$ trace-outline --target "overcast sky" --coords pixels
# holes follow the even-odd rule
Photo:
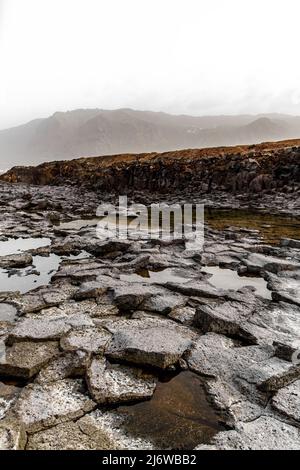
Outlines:
[[[0,0],[0,128],[10,127],[37,117],[47,116],[55,112],[84,107],[116,108],[128,107],[198,115],[206,114],[276,112],[300,113],[300,85],[299,34],[300,0],[25,0]]]

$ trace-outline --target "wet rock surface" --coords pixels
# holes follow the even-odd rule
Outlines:
[[[249,199],[238,189],[240,182],[226,179],[226,185],[234,184],[235,193],[220,192],[197,195],[183,191],[181,196],[167,193],[163,196],[142,191],[132,195],[132,202],[150,203],[156,200],[191,202],[205,201],[210,211],[205,228],[205,243],[202,252],[188,253],[184,240],[151,240],[139,239],[99,241],[96,234],[96,207],[102,201],[116,203],[115,195],[95,190],[94,186],[41,186],[0,184],[0,275],[8,279],[36,276],[36,256],[43,258],[50,272],[44,285],[17,293],[13,288],[0,290],[0,448],[7,449],[202,449],[299,449],[299,395],[300,367],[297,361],[300,344],[300,276],[299,219],[289,216],[300,214],[300,199],[295,180],[293,190],[280,193],[281,181],[275,192],[261,186],[259,198],[251,200],[251,210],[258,209],[260,225],[252,226],[243,215],[249,210]],[[261,222],[270,212],[280,219],[273,232]],[[282,233],[275,233],[283,220],[287,221]],[[252,184],[265,185],[256,175]],[[55,266],[50,263],[57,256]],[[217,182],[211,181],[211,190]],[[228,218],[227,226],[222,217]]]

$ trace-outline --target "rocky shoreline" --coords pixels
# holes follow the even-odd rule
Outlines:
[[[300,366],[296,356],[300,348],[300,240],[295,227],[295,237],[283,237],[280,243],[268,244],[257,230],[241,226],[229,226],[221,231],[206,222],[204,252],[187,254],[184,239],[166,243],[161,240],[98,240],[93,222],[97,205],[103,200],[116,202],[116,196],[95,188],[91,181],[80,186],[65,184],[64,176],[49,181],[49,174],[45,173],[48,185],[37,186],[42,180],[27,181],[31,170],[11,170],[0,184],[0,245],[19,239],[50,240],[39,246],[0,256],[2,275],[39,278],[36,261],[42,259],[46,265],[56,256],[58,268],[49,274],[49,282],[24,292],[0,291],[0,449],[7,449],[233,449],[300,449]],[[259,198],[246,195],[242,188],[254,167],[242,176],[239,169],[235,182],[235,191],[213,190],[219,177],[213,178],[210,191],[191,191],[186,186],[179,196],[172,191],[150,194],[136,186],[132,201],[150,203],[156,200],[190,202],[204,201],[211,209],[249,209],[298,218],[300,213],[299,170],[299,148],[289,146],[289,150],[281,150],[292,165],[285,160],[275,165],[280,183],[265,187],[255,185],[268,179],[253,174],[249,190],[259,193]],[[245,286],[219,287],[210,271],[211,266],[225,273],[239,273]],[[153,413],[172,437],[161,440],[154,421],[147,421]],[[264,282],[269,295],[261,295],[253,286],[254,279]],[[253,155],[243,159],[246,168]],[[195,408],[201,396],[201,410]],[[239,174],[242,186],[237,185]]]

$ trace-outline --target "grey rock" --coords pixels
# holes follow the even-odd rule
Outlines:
[[[137,283],[132,283],[128,285],[121,285],[117,287],[113,288],[113,299],[118,308],[125,311],[138,309],[143,303],[145,301],[158,292],[153,286],[144,285]]]
[[[296,278],[286,276],[278,277],[272,276],[268,276],[268,287],[272,292],[272,298],[276,301],[282,301],[294,304],[300,307],[300,277],[297,276]]]
[[[0,450],[7,450],[5,451],[14,450],[24,450],[26,443],[26,439],[27,439],[23,424],[11,417],[10,418],[6,418],[0,421]]]
[[[300,367],[294,366],[288,362],[276,357],[272,357],[258,363],[253,364],[246,369],[240,370],[237,375],[239,379],[242,379],[249,383],[254,385],[259,389],[266,392],[274,392],[300,378]]]
[[[31,254],[29,253],[20,253],[22,254],[18,254],[8,255],[0,257],[0,267],[3,268],[11,268],[9,269],[16,268],[14,269],[23,268],[31,265],[33,260]]]
[[[168,320],[151,318],[140,320],[131,320],[113,323],[111,327],[107,327],[115,334],[107,351],[107,355],[114,359],[119,359],[134,363],[148,365],[164,369],[178,362],[184,352],[188,350],[192,345],[197,335],[185,327]]]
[[[166,282],[165,287],[173,291],[178,292],[182,294],[187,296],[191,296],[213,298],[224,298],[226,295],[226,291],[216,288],[206,281],[193,281],[186,283],[180,283]]]
[[[264,416],[248,423],[240,423],[236,430],[218,433],[212,440],[211,445],[202,445],[195,448],[195,450],[300,450],[300,430],[271,417]]]
[[[299,425],[300,421],[300,410],[299,406],[300,400],[300,379],[291,384],[286,387],[281,388],[272,399],[272,407],[281,414]]]
[[[51,359],[59,354],[58,342],[41,342],[37,343],[27,342],[17,342],[11,347],[7,347],[5,353],[0,360],[0,374],[7,376],[20,377],[28,379],[35,375],[42,367],[48,363]]]
[[[86,327],[70,331],[68,334],[61,338],[60,344],[62,349],[66,351],[71,351],[82,350],[87,352],[99,354],[103,353],[107,345],[111,338],[111,334],[103,328],[99,327]]]
[[[191,307],[185,306],[187,307],[176,307],[169,313],[168,317],[176,321],[185,325],[191,325],[194,323],[194,319],[196,314],[196,309]]]
[[[186,301],[183,297],[177,294],[173,294],[168,292],[160,294],[159,295],[155,295],[146,300],[145,301],[142,306],[144,310],[155,312],[160,314],[165,315],[169,314],[173,309],[177,307],[181,307],[185,305]]]
[[[17,324],[11,331],[8,338],[8,344],[12,344],[15,342],[32,341],[36,341],[59,340],[61,336],[67,333],[71,329],[71,325],[67,323],[64,319],[37,319],[27,318],[18,322]]]
[[[108,365],[105,359],[101,358],[94,358],[91,363],[87,371],[87,381],[90,392],[93,398],[97,403],[104,404],[116,404],[126,402],[144,400],[152,396],[156,386],[156,381],[153,375],[145,373],[140,369],[133,367],[127,367],[120,365]]]
[[[1,382],[0,383],[0,420],[2,420],[10,409],[16,400],[19,393],[20,393],[21,389],[12,385],[7,385]]]
[[[300,265],[299,262],[294,261],[276,257],[266,256],[262,254],[257,253],[253,253],[248,256],[248,258],[243,260],[243,262],[246,266],[249,273],[253,273],[258,274],[262,271],[268,271],[275,274],[281,271],[285,270],[289,270],[291,271],[300,269]]]
[[[300,240],[293,239],[287,238],[282,238],[280,244],[284,247],[288,247],[293,248],[300,249]]]
[[[152,445],[148,442],[130,436],[121,426],[122,422],[121,418],[116,411],[112,411],[102,412],[99,410],[86,415],[75,422],[71,422],[63,423],[49,429],[41,431],[29,436],[26,450],[132,450],[153,449]]]
[[[267,344],[271,345],[277,342],[287,346],[288,347],[292,345],[296,348],[300,343],[300,317],[298,307],[283,302],[275,303],[266,302],[255,297],[245,296],[245,299],[248,299],[248,303],[234,302],[225,302],[220,304],[206,305],[201,305],[197,307],[197,311],[194,322],[203,332],[214,332],[230,336],[239,338],[251,344]]]
[[[66,379],[48,384],[30,384],[24,388],[14,407],[14,412],[19,422],[23,424],[27,432],[32,433],[37,432],[43,429],[54,426],[61,423],[79,418],[94,408],[95,404],[84,392],[82,381],[78,380]]]
[[[102,295],[107,291],[107,287],[103,286],[102,282],[92,281],[87,283],[83,284],[79,290],[75,292],[74,297],[75,300],[82,300],[96,298]]]
[[[88,365],[90,360],[90,355],[83,351],[75,351],[61,354],[60,356],[52,360],[40,371],[35,380],[36,383],[43,384],[53,382],[67,378],[74,377],[84,376]]]
[[[12,322],[16,319],[17,315],[17,310],[13,305],[6,303],[0,303],[0,322]]]

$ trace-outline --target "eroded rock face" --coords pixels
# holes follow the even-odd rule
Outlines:
[[[259,193],[267,189],[276,189],[292,183],[299,184],[299,141],[290,141],[286,142],[262,144],[249,147],[245,146],[226,148],[194,149],[171,152],[134,155],[120,155],[113,158],[104,159],[99,157],[58,162],[45,163],[36,167],[25,168],[15,167],[0,178],[8,182],[21,182],[35,184],[63,184],[71,181],[74,185],[79,187],[85,184],[96,189],[104,191],[127,191],[132,188],[138,191],[147,191],[169,193],[191,189],[209,193],[220,187],[230,192],[248,191],[254,194]],[[57,209],[50,206],[50,202],[45,200],[43,206],[39,205],[40,208]]]
[[[153,395],[156,385],[156,381],[153,375],[145,373],[140,369],[132,367],[127,367],[120,365],[108,365],[105,359],[101,358],[94,358],[91,363],[87,371],[87,380],[89,389],[93,398],[97,403],[104,404],[115,404],[125,402],[144,400],[149,398]]]

